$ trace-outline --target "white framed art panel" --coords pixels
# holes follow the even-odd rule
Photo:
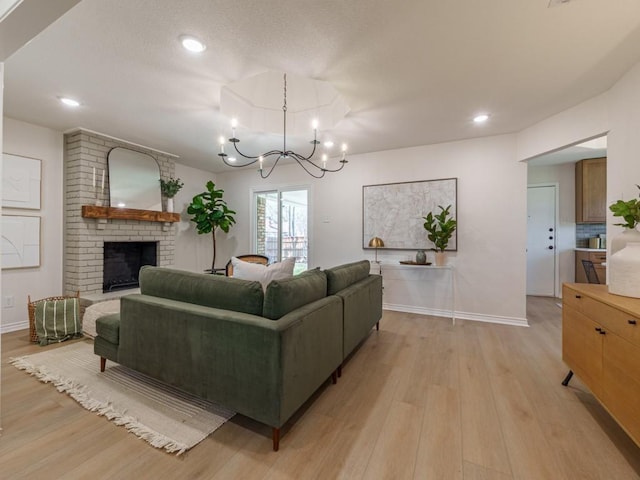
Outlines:
[[[450,214],[452,218],[457,219],[457,178],[448,178],[444,179],[427,180],[363,186],[363,249],[371,249],[368,245],[370,239],[377,236],[383,240],[385,249],[405,250],[430,249],[434,247],[433,243],[428,240],[426,231],[423,226],[424,218],[430,211],[436,214],[440,212],[439,205],[446,207],[451,204]],[[457,228],[448,244],[447,251],[457,251]]]
[[[31,268],[40,266],[40,217],[34,216],[2,215],[1,258],[1,269]]]
[[[41,206],[41,160],[7,153],[3,153],[2,192],[2,207],[39,210]]]

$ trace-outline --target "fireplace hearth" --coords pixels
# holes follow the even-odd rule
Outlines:
[[[104,242],[104,269],[103,292],[110,292],[123,289],[135,288],[139,286],[139,271],[142,266],[147,265],[157,266],[157,242]]]

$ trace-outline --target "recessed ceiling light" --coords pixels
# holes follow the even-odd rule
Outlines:
[[[74,99],[66,97],[59,97],[60,101],[64,104],[71,107],[76,107],[80,106],[80,102]]]
[[[180,40],[183,47],[190,52],[199,53],[203,52],[207,48],[204,44],[196,38],[192,36],[180,36]]]
[[[488,114],[482,114],[475,116],[473,120],[477,124],[486,122],[488,120],[489,116]]]

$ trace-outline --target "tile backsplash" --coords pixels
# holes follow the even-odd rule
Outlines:
[[[595,224],[576,224],[576,248],[588,248],[588,242],[589,238],[596,237],[600,234],[606,234],[606,224],[593,223]]]

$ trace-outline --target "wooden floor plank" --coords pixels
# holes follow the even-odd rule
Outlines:
[[[7,359],[44,350],[28,341],[27,331],[2,334],[2,435],[0,439],[0,477],[6,478],[120,479],[124,478],[309,479],[348,479],[391,478],[475,480],[544,479],[640,479],[640,450],[599,404],[576,376],[567,388],[559,385],[567,370],[561,358],[561,312],[557,299],[530,297],[528,303],[529,328],[460,321],[399,312],[385,312],[381,323],[345,362],[342,377],[335,386],[326,382],[283,429],[280,452],[272,452],[270,428],[238,415],[198,445],[179,457],[153,448],[124,429],[80,407],[73,399],[10,365]],[[65,343],[44,348],[65,348]]]

